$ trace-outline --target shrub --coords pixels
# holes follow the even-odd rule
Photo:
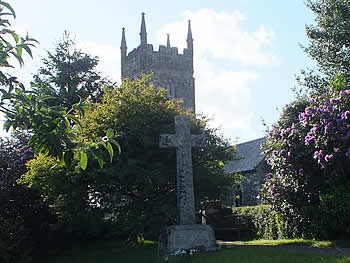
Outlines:
[[[336,76],[335,80],[331,85],[329,93],[322,96],[315,96],[305,100],[298,100],[285,107],[278,122],[274,125],[268,133],[267,141],[264,147],[268,162],[273,171],[267,175],[262,191],[263,202],[273,205],[274,209],[282,214],[288,228],[286,232],[289,238],[303,237],[310,238],[342,238],[350,236],[348,225],[349,212],[347,208],[349,203],[348,187],[349,183],[350,133],[350,114],[349,110],[350,96],[350,90],[346,88],[346,83],[340,76]]]
[[[25,263],[30,261],[49,244],[48,238],[52,237],[50,225],[55,221],[55,217],[50,214],[47,206],[41,201],[40,194],[34,190],[17,184],[16,181],[26,170],[25,163],[33,157],[33,152],[32,148],[27,146],[27,137],[23,134],[16,133],[14,138],[4,140],[0,138],[0,235],[0,262],[18,262]]]
[[[257,206],[234,207],[232,212],[236,215],[242,216],[248,218],[248,230],[242,238],[253,239],[279,239],[284,237],[284,222],[282,218],[278,212],[274,211],[270,205],[261,205]]]

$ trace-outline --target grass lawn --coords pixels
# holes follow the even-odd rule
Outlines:
[[[234,244],[251,245],[280,245],[291,245],[302,246],[321,247],[330,247],[339,246],[339,244],[335,242],[327,241],[310,240],[300,239],[295,239],[275,240],[268,240],[260,239],[262,240],[242,241],[237,241],[233,242]]]
[[[264,247],[244,246],[240,247],[224,248],[215,252],[200,253],[194,256],[183,256],[173,257],[168,260],[169,263],[177,262],[208,263],[214,263],[218,262],[223,263],[235,262],[246,263],[253,263],[257,262],[262,263],[281,263],[297,263],[311,263],[318,262],[341,263],[350,262],[350,257],[319,254],[302,251],[295,251],[280,247]],[[157,256],[157,245],[151,242],[147,242],[143,245],[138,247],[122,246],[117,242],[111,241],[109,242],[99,243],[79,246],[65,251],[59,256],[55,258],[43,259],[42,263],[46,262],[55,263],[116,263],[121,262],[134,263],[157,263],[164,262],[161,258]],[[303,242],[300,240],[290,241],[281,241],[276,245],[287,244],[296,244]],[[264,240],[261,244],[265,244],[269,241]],[[257,244],[261,241],[251,241]],[[313,245],[311,240],[308,245]],[[304,246],[307,242],[303,241]]]

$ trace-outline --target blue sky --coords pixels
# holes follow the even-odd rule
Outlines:
[[[141,12],[145,12],[148,42],[153,44],[155,50],[166,43],[166,34],[170,33],[171,46],[178,46],[180,51],[186,45],[187,19],[191,20],[194,43],[194,67],[196,83],[196,110],[213,117],[212,126],[221,127],[224,135],[235,142],[242,142],[264,136],[264,129],[262,118],[269,126],[278,119],[279,109],[294,98],[291,90],[295,85],[295,75],[299,73],[301,68],[312,67],[312,63],[299,47],[299,43],[307,44],[305,33],[305,24],[313,23],[313,15],[306,7],[303,0],[282,1],[278,0],[221,0],[167,1],[73,0],[50,1],[46,0],[9,0],[17,14],[17,19],[11,24],[21,34],[29,33],[41,43],[34,50],[34,60],[26,58],[24,67],[16,69],[15,73],[24,82],[30,82],[32,73],[36,72],[48,50],[53,50],[65,30],[69,31],[80,48],[84,51],[100,57],[99,71],[120,83],[120,50],[121,28],[125,26],[128,52],[138,46],[141,17]]]

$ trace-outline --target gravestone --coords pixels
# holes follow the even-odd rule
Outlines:
[[[193,248],[199,248],[207,250],[212,250],[216,248],[216,241],[213,229],[208,225],[195,224],[195,213],[192,164],[192,147],[201,147],[205,146],[205,139],[204,135],[192,135],[190,132],[190,120],[189,116],[183,115],[177,115],[175,118],[175,134],[163,134],[160,138],[160,148],[176,148],[177,178],[177,225],[169,226],[162,230],[160,235],[158,247],[160,254],[172,254],[179,250],[187,250]]]

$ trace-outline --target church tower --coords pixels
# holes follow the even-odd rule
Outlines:
[[[121,50],[121,74],[122,78],[127,77],[132,79],[140,77],[142,73],[148,74],[153,73],[152,82],[155,86],[157,88],[161,87],[166,89],[169,97],[177,99],[183,99],[184,103],[184,108],[190,110],[191,112],[195,112],[195,81],[193,75],[193,41],[190,21],[188,21],[187,44],[187,48],[183,49],[183,54],[178,54],[178,47],[171,47],[169,33],[167,36],[167,40],[166,45],[160,45],[158,51],[153,51],[153,45],[147,43],[147,36],[145,18],[145,14],[142,12],[140,35],[140,45],[127,54],[127,49],[125,33],[125,28],[122,29]]]

